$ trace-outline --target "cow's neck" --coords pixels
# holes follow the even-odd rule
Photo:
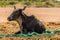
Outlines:
[[[27,20],[28,16],[23,13],[22,12],[21,17],[23,21]]]

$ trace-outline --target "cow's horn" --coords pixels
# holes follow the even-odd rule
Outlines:
[[[23,11],[24,10],[25,10],[27,6],[28,5],[24,5]]]
[[[16,9],[16,6],[14,6],[14,9]]]

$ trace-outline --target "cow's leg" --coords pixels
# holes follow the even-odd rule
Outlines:
[[[23,27],[20,27],[21,31],[21,34],[23,34]]]
[[[28,30],[31,34],[31,32],[35,32],[35,28],[36,22],[37,21],[33,20],[27,25],[28,29]]]
[[[17,20],[16,18],[16,20],[18,23],[20,27],[20,33],[22,34],[23,33],[22,29],[23,31],[22,20],[20,16]]]
[[[30,25],[29,27],[28,25],[27,32],[27,33],[31,33],[34,32],[34,26]]]
[[[20,26],[20,31],[19,31],[14,34],[22,34],[23,32],[22,26],[21,28]]]
[[[34,32],[34,28],[32,31],[32,29],[27,32],[30,33]]]
[[[24,27],[23,32],[24,34],[28,33],[27,29],[25,28]]]
[[[37,23],[35,26],[35,32],[42,34],[45,30],[46,30],[44,25],[40,23]]]
[[[20,34],[22,32],[19,31],[14,34]]]

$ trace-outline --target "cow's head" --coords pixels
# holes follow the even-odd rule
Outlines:
[[[10,21],[16,20],[18,17],[19,19],[19,17],[22,13],[23,10],[25,10],[26,6],[25,5],[23,9],[17,9],[16,8],[14,5],[14,11],[12,13],[7,19]]]

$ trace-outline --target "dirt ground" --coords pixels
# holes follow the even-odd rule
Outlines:
[[[60,29],[60,11],[59,12],[60,8],[26,8],[26,10],[24,11],[26,15],[30,16],[30,15],[33,15],[45,25],[46,29],[50,29],[51,31],[57,30],[57,29]],[[11,21],[10,23],[7,19],[8,16],[12,13],[12,11],[15,9],[13,7],[5,7],[5,8],[0,8],[0,32],[1,34],[14,34],[16,32],[20,30],[18,23],[16,21]],[[58,38],[59,38],[59,40],[60,40],[59,35]],[[17,7],[17,10],[19,7]],[[57,36],[55,37],[56,38]],[[2,37],[5,38],[5,37]],[[6,38],[8,38],[6,37]],[[20,7],[21,8],[21,7]],[[23,8],[23,7],[22,7]],[[8,39],[7,40],[8,40]]]
[[[25,15],[34,15],[40,20],[46,22],[57,22],[55,21],[60,22],[60,17],[59,19],[60,15],[60,10],[59,12],[60,8],[35,8],[31,7],[33,8],[26,8],[24,12],[27,14]],[[4,8],[0,8],[0,22],[8,21],[5,19],[11,14],[14,9],[13,7],[6,7]],[[24,8],[22,7],[17,7],[17,9],[20,8]]]

